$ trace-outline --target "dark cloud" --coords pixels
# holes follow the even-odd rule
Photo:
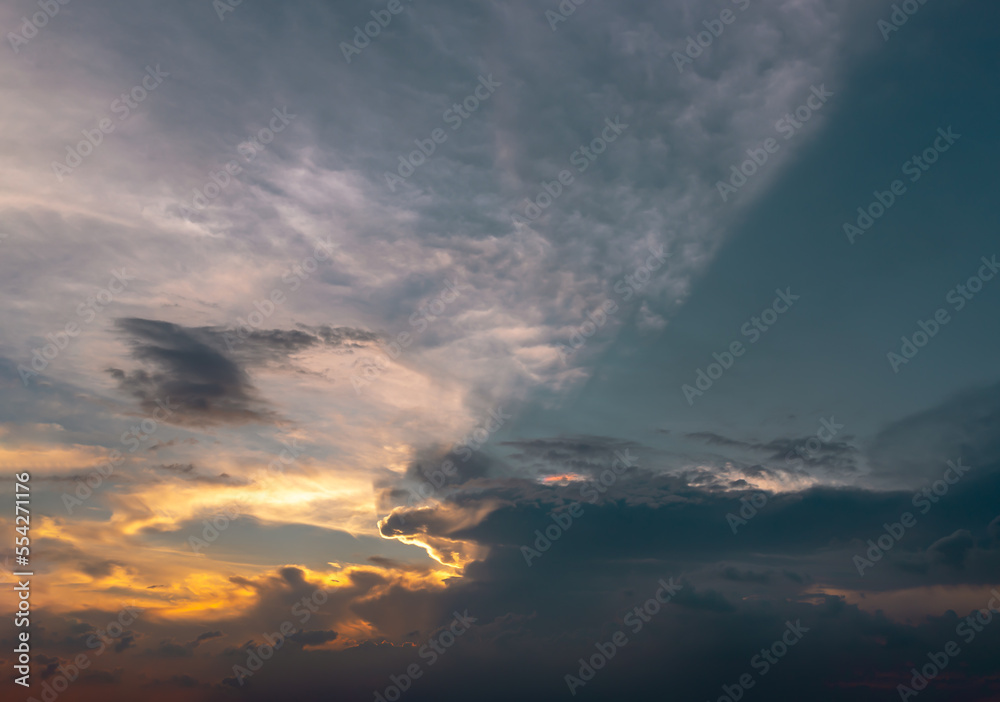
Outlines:
[[[165,640],[160,642],[159,646],[153,651],[157,655],[169,658],[175,658],[188,657],[192,655],[192,650],[194,646],[183,644],[179,644],[170,640]]]
[[[375,334],[355,328],[323,326],[305,330],[259,330],[243,331],[214,327],[188,327],[161,321],[137,318],[121,318],[115,323],[128,340],[133,358],[145,367],[128,371],[111,367],[108,371],[122,390],[139,399],[143,410],[151,414],[169,399],[170,407],[178,408],[163,421],[183,425],[218,424],[275,423],[278,417],[268,402],[259,396],[249,372],[251,367],[270,366],[293,369],[292,356],[317,344],[345,351],[374,343],[379,337]]]
[[[218,341],[237,358],[249,365],[271,365],[288,368],[294,367],[289,361],[292,357],[310,348],[321,347],[347,353],[375,345],[381,338],[378,334],[353,327],[335,327],[327,325],[312,327],[303,325],[298,329],[289,330],[273,329],[236,330],[217,328],[201,328],[200,332]]]
[[[196,679],[188,675],[176,675],[170,677],[166,682],[167,685],[185,688],[194,688],[202,684]]]
[[[929,555],[936,560],[957,569],[963,568],[966,557],[975,544],[970,530],[962,529],[931,544],[928,550]]]
[[[906,481],[939,479],[948,466],[948,462],[960,460],[973,468],[1000,460],[1000,389],[999,383],[984,388],[964,391],[930,409],[915,413],[892,423],[884,429],[872,440],[869,453],[876,470],[874,478],[889,483]]]
[[[338,633],[332,630],[322,631],[303,631],[290,635],[289,639],[304,646],[317,646],[334,640],[338,637]]]
[[[727,566],[722,572],[722,578],[736,582],[767,583],[771,581],[771,573],[750,571],[742,571],[732,566]]]
[[[58,658],[48,656],[43,653],[36,655],[36,661],[43,666],[39,672],[42,680],[46,680],[56,673],[60,665],[65,663]]]
[[[197,647],[204,641],[222,637],[223,633],[220,631],[211,631],[200,634],[193,640],[185,644],[185,646],[192,649]]]
[[[206,632],[198,636],[194,641],[200,642],[206,640],[223,636],[222,631],[213,631],[209,632]]]
[[[571,466],[577,465],[590,466],[596,461],[610,461],[615,451],[623,451],[627,449],[640,450],[641,446],[628,441],[605,436],[587,435],[572,436],[511,441],[505,441],[502,445],[518,449],[510,458],[521,460],[537,459],[560,465]]]
[[[113,649],[116,653],[120,653],[136,646],[136,636],[134,632],[126,631],[120,636],[115,639]]]
[[[289,356],[317,344],[317,337],[299,330],[253,330],[248,332],[236,333],[222,332],[224,341],[228,340],[237,350],[244,343],[250,348],[260,351],[264,354],[271,353],[279,353],[283,356]],[[219,330],[204,330],[212,332],[219,333]]]
[[[379,334],[360,329],[348,327],[332,327],[328,325],[324,325],[313,328],[305,327],[323,341],[326,345],[337,348],[352,349],[363,348],[379,342],[381,338]]]
[[[710,445],[721,446],[725,446],[749,449],[759,445],[751,443],[728,438],[712,432],[694,432],[686,434],[687,437],[698,440]]]
[[[176,424],[274,422],[274,412],[259,398],[245,369],[206,339],[203,332],[169,323],[135,318],[117,319],[117,325],[129,339],[132,357],[147,367],[129,372],[118,369],[108,370],[121,389],[139,399],[143,410],[151,415],[165,403],[177,409],[163,420]],[[155,416],[163,416],[166,412],[160,411]]]
[[[860,460],[862,455],[859,449],[850,442],[851,436],[832,436],[825,434],[830,440],[824,441],[817,435],[796,438],[778,437],[765,442],[734,439],[712,432],[692,432],[684,436],[710,446],[736,451],[737,455],[766,454],[768,458],[768,466],[756,466],[751,470],[761,477],[789,475],[816,476],[823,472],[831,476],[843,477],[856,475],[861,469]]]
[[[381,522],[383,536],[472,540],[489,548],[492,556],[472,570],[484,569],[483,576],[511,578],[503,569],[526,566],[519,547],[534,542],[536,531],[552,526],[551,512],[565,510],[573,501],[581,503],[583,514],[533,566],[553,576],[562,568],[579,568],[579,558],[602,570],[643,557],[702,571],[710,564],[731,561],[721,569],[723,581],[780,587],[779,582],[761,574],[780,567],[786,572],[785,587],[818,579],[848,589],[861,587],[851,556],[865,552],[867,539],[878,539],[885,523],[897,522],[906,511],[917,515],[917,523],[884,559],[888,562],[865,574],[864,588],[880,590],[921,585],[989,582],[994,552],[979,551],[970,561],[973,533],[986,538],[1000,495],[1000,464],[964,478],[925,515],[913,508],[913,493],[819,487],[789,494],[774,494],[733,534],[727,515],[740,513],[742,494],[695,487],[675,477],[638,472],[621,478],[592,504],[579,483],[561,487],[516,480],[478,480],[446,496],[442,510],[430,506],[397,510]],[[925,560],[925,549],[939,541],[931,550],[937,563],[955,565],[964,562],[966,570],[960,578],[953,568],[928,570],[917,580],[893,566],[908,567]],[[802,560],[793,573],[782,560],[793,555]],[[476,521],[469,517],[486,509],[489,515]],[[944,539],[958,527],[967,531]]]
[[[998,516],[988,525],[988,532],[991,538],[995,541],[1000,540],[1000,516]]]
[[[672,601],[680,606],[693,609],[717,612],[730,612],[736,609],[719,591],[707,590],[703,592],[698,592],[688,584],[675,595]]]
[[[656,453],[652,449],[635,442],[605,436],[580,434],[578,435],[502,442],[502,446],[516,449],[506,457],[518,474],[553,475],[572,473],[589,476],[598,475],[618,463],[619,470],[634,471],[635,466],[649,462]]]
[[[336,576],[342,582],[292,640],[300,645],[282,648],[244,687],[237,684],[232,669],[286,619],[298,625],[291,609],[321,584],[300,568],[285,567],[263,578],[232,578],[233,585],[256,592],[256,604],[226,625],[227,635],[247,643],[216,656],[172,641],[217,639],[218,631],[156,637],[164,643],[153,653],[170,674],[193,676],[171,666],[196,663],[224,687],[238,687],[249,700],[267,700],[292,685],[299,700],[327,700],[332,689],[347,699],[366,699],[419,658],[420,647],[461,611],[479,620],[406,693],[415,700],[459,700],[474,688],[482,699],[551,699],[569,695],[563,678],[618,629],[630,640],[580,694],[581,698],[605,699],[622,693],[653,696],[668,680],[672,693],[692,699],[715,699],[724,684],[754,671],[751,658],[780,639],[789,622],[810,629],[758,685],[772,699],[883,700],[916,661],[956,637],[955,628],[970,611],[949,612],[907,621],[867,611],[838,597],[815,593],[813,584],[874,593],[905,589],[977,584],[987,591],[1000,568],[971,542],[986,537],[1000,494],[1000,465],[954,487],[863,579],[853,570],[851,555],[903,511],[912,510],[909,494],[815,488],[796,495],[775,495],[737,536],[730,532],[724,514],[740,504],[735,496],[689,486],[673,477],[647,475],[619,484],[597,504],[584,503],[584,514],[529,568],[519,549],[549,524],[551,511],[579,499],[579,486],[550,486],[511,478],[474,479],[449,495],[441,505],[409,510],[404,525],[389,519],[382,532],[469,539],[488,548],[488,553],[445,587],[428,590],[403,582],[392,560],[371,561],[378,570]],[[625,617],[648,601],[666,578],[681,584],[681,590],[634,634]],[[962,654],[962,661],[983,670],[997,670],[990,653],[1000,644],[1000,629],[987,628]],[[358,615],[378,632],[376,639],[330,651],[314,647],[340,638],[340,626]],[[962,676],[921,694],[975,699],[976,690],[996,691]],[[965,564],[932,563],[924,573],[904,572],[896,564],[926,554]],[[478,522],[467,517],[485,508],[490,513]]]
[[[124,670],[119,668],[111,671],[105,670],[92,670],[85,673],[81,673],[81,682],[107,686],[120,685],[123,681],[123,677]]]
[[[234,478],[226,473],[221,473],[217,475],[213,476],[201,474],[193,464],[172,464],[166,465],[162,464],[155,467],[157,469],[173,475],[186,481],[223,485],[232,485],[245,484],[249,481],[239,478]]]
[[[113,574],[116,568],[124,568],[125,564],[119,561],[109,560],[97,562],[84,562],[79,564],[79,570],[96,579],[108,577]]]
[[[165,441],[153,441],[146,451],[152,452],[162,450],[171,447],[181,445],[186,445],[193,446],[198,445],[199,441],[192,437],[184,439],[172,439]]]

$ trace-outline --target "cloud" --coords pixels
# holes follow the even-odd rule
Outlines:
[[[936,541],[928,547],[928,553],[932,558],[949,566],[959,569],[963,568],[968,553],[974,546],[974,541],[970,531],[963,529],[956,531],[950,535]]]
[[[290,635],[289,639],[298,643],[304,646],[317,646],[334,640],[338,637],[338,633],[332,630],[322,631],[317,630],[315,631],[303,631]]]
[[[117,568],[124,568],[125,564],[119,561],[110,560],[93,563],[80,563],[79,568],[83,572],[95,579],[106,578],[113,574]]]
[[[182,479],[186,481],[220,485],[232,485],[247,484],[247,480],[231,476],[226,473],[221,473],[215,476],[201,474],[193,464],[176,464],[162,465],[156,465],[157,469]]]
[[[273,422],[276,416],[259,397],[246,370],[207,340],[196,330],[165,322],[135,318],[117,319],[117,326],[129,339],[132,357],[148,367],[129,372],[113,368],[108,371],[118,383],[121,390],[139,399],[142,410],[152,413],[165,403],[179,408],[164,420],[177,424]]]
[[[562,436],[502,442],[502,446],[509,446],[517,450],[508,456],[508,460],[533,473],[561,473],[567,471],[590,473],[599,473],[622,455],[638,463],[644,455],[647,459],[652,450],[637,443],[605,436],[580,434],[573,436]]]
[[[198,635],[193,641],[189,642],[185,645],[191,648],[197,647],[200,643],[204,641],[222,637],[223,633],[220,631],[210,631]]]
[[[153,652],[157,655],[168,658],[173,658],[188,657],[192,655],[192,646],[179,644],[169,640],[163,640]]]
[[[879,432],[871,442],[869,452],[874,469],[871,479],[879,484],[912,484],[916,481],[939,479],[948,466],[948,462],[962,459],[965,464],[975,467],[1000,461],[1000,435],[995,431],[1000,422],[1000,384],[992,384],[986,387],[962,391],[926,410],[917,412],[891,423]]]
[[[115,641],[113,649],[117,654],[136,646],[136,637],[134,633],[130,631],[126,631],[119,637]]]
[[[244,331],[214,327],[187,327],[167,322],[137,318],[121,318],[115,323],[129,341],[131,357],[146,367],[130,371],[113,368],[108,371],[119,384],[119,389],[139,399],[141,407],[147,412],[153,412],[168,398],[180,407],[164,421],[191,426],[210,424],[276,423],[279,418],[270,403],[261,397],[251,378],[250,369],[274,366],[286,370],[295,368],[292,358],[306,350],[321,346],[341,353],[372,346],[379,338],[376,334],[355,328],[323,326],[301,330],[259,329]]]
[[[196,679],[188,675],[176,675],[170,677],[164,684],[183,688],[195,688],[202,684]]]
[[[736,582],[769,583],[771,579],[771,573],[750,571],[741,571],[735,567],[731,566],[727,566],[722,572],[722,578]]]
[[[374,346],[382,339],[378,334],[357,328],[322,325],[311,327],[303,325],[300,329],[254,329],[250,331],[243,329],[204,328],[199,331],[220,341],[239,359],[251,365],[261,365],[269,363],[285,365],[291,357],[303,351],[321,346],[334,351],[349,353]]]
[[[674,597],[672,601],[681,606],[693,609],[717,612],[732,612],[736,608],[720,593],[713,590],[708,590],[699,593],[693,588],[689,586],[681,589]]]
[[[780,482],[788,482],[783,476],[799,476],[822,479],[826,483],[842,483],[859,475],[863,470],[861,450],[853,444],[851,436],[831,436],[825,442],[816,435],[796,438],[788,437],[778,437],[765,441],[748,441],[722,436],[716,432],[688,432],[685,437],[714,447],[730,450],[727,455],[717,460],[721,464],[726,462],[745,477],[774,478]],[[754,465],[750,467],[740,467],[731,462],[732,454],[747,461],[757,461],[760,454],[766,455],[766,465]]]

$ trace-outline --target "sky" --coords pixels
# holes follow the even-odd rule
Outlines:
[[[1000,424],[997,87],[999,7],[970,0],[713,0],[414,1],[8,0],[0,5],[0,154],[0,436],[5,620],[0,630],[4,699],[21,700],[600,700],[650,696],[693,700],[1000,701]],[[30,525],[14,519],[26,493]]]

